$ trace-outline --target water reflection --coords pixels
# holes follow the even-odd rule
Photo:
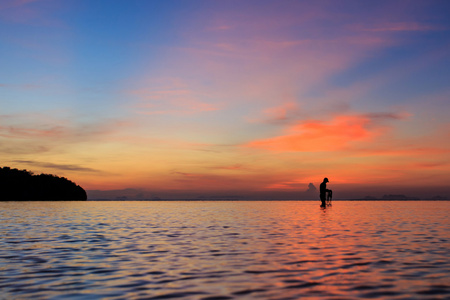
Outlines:
[[[244,297],[248,299],[296,299],[300,297],[325,298],[360,298],[417,299],[447,297],[450,292],[447,280],[449,271],[449,224],[447,220],[448,202],[335,202],[333,206],[322,210],[316,202],[72,202],[66,203],[44,202],[1,202],[0,231],[2,237],[0,244],[0,287],[5,298],[50,298],[54,297],[75,298],[142,298],[227,299]]]

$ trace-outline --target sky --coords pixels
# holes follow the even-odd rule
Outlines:
[[[318,198],[316,190],[324,177],[328,177],[336,199],[401,193],[412,196],[450,196],[450,1],[282,1],[134,0],[0,0],[0,163],[4,166],[67,177],[87,190],[89,197],[171,198],[208,197],[230,195],[254,198]]]

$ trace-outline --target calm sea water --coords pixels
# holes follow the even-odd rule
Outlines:
[[[450,299],[450,202],[367,202],[335,201],[332,208],[320,209],[319,201],[309,202],[279,201],[242,202],[87,202],[0,202],[0,299],[300,299],[349,299],[360,298],[383,299]]]

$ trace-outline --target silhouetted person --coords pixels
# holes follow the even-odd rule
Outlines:
[[[332,193],[332,191],[327,189],[326,187],[326,183],[329,182],[328,178],[324,178],[323,182],[320,185],[320,195],[321,203],[322,201],[321,207],[326,207],[327,195],[327,193]]]

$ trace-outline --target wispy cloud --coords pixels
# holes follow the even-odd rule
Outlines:
[[[23,6],[31,3],[41,1],[39,0],[3,0],[0,4],[0,10],[6,9],[10,8]]]
[[[209,169],[220,170],[240,171],[245,170],[249,170],[249,168],[241,164],[234,164],[230,165],[214,166],[209,167]]]
[[[142,84],[144,86],[125,92],[129,95],[137,99],[136,103],[134,107],[136,113],[150,115],[191,114],[219,110],[218,106],[208,101],[211,97],[203,91],[197,91],[188,84],[177,78],[162,78],[150,80]]]
[[[72,141],[74,142],[93,139],[92,138],[104,137],[119,131],[124,127],[128,127],[131,122],[118,120],[98,120],[94,122],[86,123],[79,123],[69,119],[59,119],[50,115],[42,114],[13,114],[9,115],[0,115],[0,137],[22,139],[42,139],[62,141],[68,142]]]
[[[196,174],[184,172],[175,171],[172,171],[171,174],[178,175],[186,177],[198,177],[201,176]]]
[[[353,157],[375,156],[380,157],[386,156],[395,157],[411,157],[422,158],[430,156],[440,157],[441,155],[450,154],[450,149],[444,147],[415,146],[407,145],[409,146],[395,144],[391,144],[388,146],[381,147],[377,146],[372,146],[369,148],[354,147],[350,152]]]
[[[14,141],[6,139],[0,143],[0,152],[5,155],[24,155],[35,154],[33,155],[45,153],[51,151],[52,148],[47,145],[39,145],[32,141]]]
[[[29,160],[13,160],[14,163],[18,163],[26,165],[34,166],[48,169],[66,171],[88,172],[99,172],[101,171],[95,169],[71,164],[59,164],[46,162],[42,162]]]
[[[1,21],[15,25],[20,24],[42,27],[47,29],[52,27],[55,28],[67,28],[64,21],[56,16],[55,12],[71,5],[70,3],[54,1],[49,4],[49,1],[41,0],[2,0],[0,3],[0,21]],[[51,47],[46,47],[47,50],[51,50]]]
[[[39,129],[22,127],[10,126],[0,126],[0,136],[8,138],[42,138],[46,137],[51,138],[60,138],[65,136],[66,131],[64,127],[60,126],[50,126],[46,129]]]
[[[246,174],[242,175],[217,174],[209,172],[205,173],[201,173],[173,172],[171,181],[173,188],[181,190],[214,191],[248,191],[261,189],[261,185],[266,185],[270,179]]]
[[[47,24],[51,21],[43,17],[47,12],[45,12],[37,5],[33,5],[38,2],[42,2],[42,0],[2,0],[0,3],[0,20],[2,20],[13,23],[26,23]]]
[[[277,182],[269,184],[265,187],[266,189],[281,190],[295,190],[299,191],[303,189],[304,191],[307,184],[305,184],[304,179],[295,179],[293,180],[284,181],[280,182]]]
[[[372,27],[366,27],[365,25],[355,26],[355,29],[363,31],[372,32],[390,32],[413,31],[432,31],[445,30],[449,29],[444,27],[416,22],[388,22],[381,24],[375,25]]]
[[[247,119],[251,122],[259,122],[279,124],[290,122],[298,118],[301,113],[300,105],[293,101],[287,101],[278,105],[270,107],[263,109],[261,114],[256,117],[248,117]]]

